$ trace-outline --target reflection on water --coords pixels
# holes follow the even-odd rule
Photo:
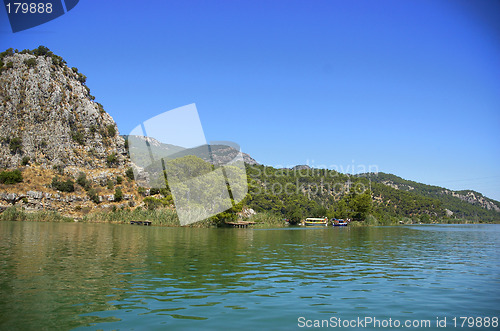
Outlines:
[[[280,229],[275,230],[166,228],[103,224],[79,224],[0,222],[0,329],[71,328],[108,329],[202,328],[283,329],[297,328],[297,318],[303,316],[309,319],[328,319],[333,316],[344,319],[368,316],[380,318],[404,319],[464,316],[500,316],[500,226],[494,225]]]

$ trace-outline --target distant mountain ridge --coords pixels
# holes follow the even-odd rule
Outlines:
[[[467,213],[462,210],[470,205],[481,207],[484,210],[490,211],[500,214],[500,202],[486,197],[480,193],[472,190],[463,190],[455,191],[441,187],[419,183],[414,181],[404,179],[395,175],[380,172],[376,174],[361,174],[356,176],[369,178],[374,182],[379,183],[393,188],[399,190],[423,196],[440,200],[447,209],[457,214],[467,216],[474,216],[474,211],[472,210]]]
[[[210,153],[208,153],[208,145],[204,145],[192,148],[185,148],[170,144],[163,143],[152,137],[132,136],[124,135],[123,137],[127,142],[129,151],[129,155],[133,155],[132,162],[136,159],[143,164],[148,162],[151,157],[150,153],[157,158],[162,157],[168,159],[175,157],[176,158],[186,155],[195,155],[207,162],[217,165],[222,165],[228,163],[236,157],[240,151],[230,146],[218,144],[210,145]],[[245,153],[242,153],[244,163],[252,165],[259,164],[251,156]],[[148,150],[137,147],[145,145],[141,142],[146,142],[150,145]],[[134,140],[136,140],[140,143],[134,143]]]

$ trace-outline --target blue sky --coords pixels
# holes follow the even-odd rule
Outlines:
[[[473,189],[500,201],[500,0],[464,0],[268,1],[99,1],[82,0],[68,13],[41,26],[12,34],[4,7],[0,15],[0,48],[32,49],[43,44],[88,76],[87,83],[95,97],[114,118],[122,134],[127,134],[138,124],[165,111],[196,102],[207,140],[229,140],[239,143],[243,149],[262,164],[288,166],[297,164],[322,165],[350,171],[375,166],[381,171],[395,174],[404,178],[455,189]]]

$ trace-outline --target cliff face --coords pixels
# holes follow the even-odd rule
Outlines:
[[[76,166],[88,169],[104,168],[108,166],[121,167],[126,163],[126,152],[123,138],[119,136],[117,127],[111,116],[104,111],[101,105],[93,101],[89,88],[85,84],[85,77],[76,68],[70,69],[62,59],[48,51],[48,50],[34,53],[37,54],[4,52],[1,59],[3,63],[0,74],[0,168],[14,168],[23,163],[37,164],[44,168]]]
[[[467,191],[460,191],[442,190],[442,194],[452,195],[451,196],[459,198],[461,200],[471,204],[476,205],[488,210],[493,210],[500,213],[500,208],[495,201],[488,198],[477,192],[471,191],[465,190]]]

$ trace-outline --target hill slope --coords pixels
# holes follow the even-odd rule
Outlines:
[[[13,204],[28,210],[55,210],[65,214],[80,215],[93,209],[107,207],[111,203],[129,201],[124,205],[134,205],[136,190],[134,182],[124,180],[129,163],[124,139],[120,136],[115,122],[94,99],[85,83],[86,77],[75,68],[69,68],[64,60],[41,46],[34,50],[14,51],[10,49],[0,54],[0,211]],[[19,176],[10,169],[20,169]]]
[[[250,188],[247,204],[258,211],[271,210],[289,218],[293,216],[301,217],[326,215],[330,217],[364,219],[370,214],[380,219],[400,218],[404,217],[425,222],[446,218],[450,220],[461,218],[482,222],[500,221],[499,202],[487,198],[476,192],[470,191],[454,191],[405,180],[399,177],[382,173],[351,176],[331,170],[317,169],[301,166],[290,169],[276,169],[272,167],[254,165],[247,166]]]
[[[122,165],[126,163],[126,154],[123,138],[119,136],[117,126],[113,120],[94,99],[85,83],[86,77],[75,68],[70,69],[61,58],[53,54],[47,48],[41,47],[33,51],[16,53],[9,50],[2,53],[0,59],[3,63],[0,78],[0,167],[11,168],[20,165],[23,159],[47,168],[57,167],[77,166],[90,169],[106,167],[108,155],[116,155],[115,165]]]
[[[413,195],[425,197],[439,200],[444,208],[448,210],[447,212],[449,216],[454,216],[462,218],[472,218],[497,219],[500,214],[500,202],[483,196],[481,193],[470,190],[455,191],[440,187],[424,184],[409,180],[390,174],[382,173],[375,174],[363,174],[358,177],[369,177],[372,182],[382,184],[386,187],[390,187],[396,190],[409,193]],[[377,184],[373,187],[381,188]]]

